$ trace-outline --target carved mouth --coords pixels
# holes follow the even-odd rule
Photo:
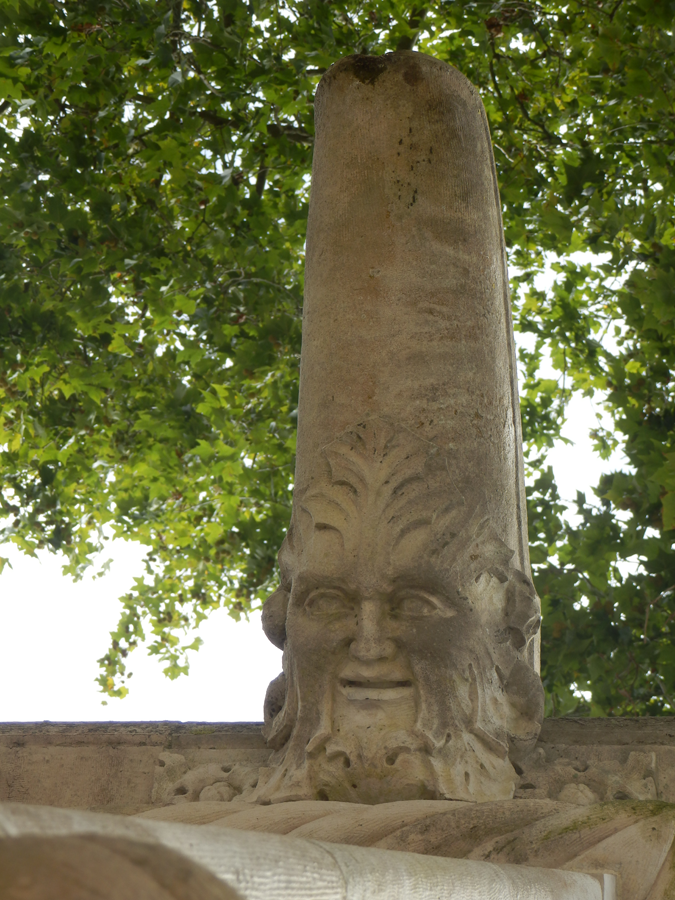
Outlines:
[[[340,682],[341,689],[347,699],[356,701],[379,700],[392,701],[407,696],[412,689],[412,682],[408,680],[352,680],[342,678]]]

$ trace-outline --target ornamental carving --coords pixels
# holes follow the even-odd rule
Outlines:
[[[483,498],[464,496],[453,480],[451,467],[439,448],[397,424],[374,417],[354,426],[324,448],[325,470],[295,502],[293,519],[279,557],[283,586],[265,603],[263,624],[269,638],[284,649],[284,673],[271,684],[266,700],[266,738],[276,753],[262,775],[255,795],[259,803],[312,798],[372,803],[406,799],[498,800],[513,796],[518,763],[535,743],[544,709],[540,677],[532,670],[530,646],[540,624],[538,599],[530,581],[510,563],[514,555],[495,532]]]

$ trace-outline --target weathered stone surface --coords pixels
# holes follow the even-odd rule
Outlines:
[[[313,801],[282,803],[264,807],[242,803],[211,803],[149,811],[140,815],[143,820],[199,823],[231,829],[282,834],[299,838],[417,853],[434,857],[478,860],[610,875],[616,879],[616,900],[667,900],[675,889],[675,871],[672,867],[675,830],[675,805],[656,802],[629,802],[597,803],[589,807],[546,800],[515,800],[478,803],[443,801],[408,801],[368,805]]]
[[[315,98],[316,133],[307,243],[296,487],[298,498],[325,473],[324,447],[359,422],[374,416],[386,416],[450,457],[453,481],[470,510],[481,501],[494,529],[515,553],[514,565],[528,574],[518,407],[513,342],[498,192],[487,120],[477,91],[457,70],[434,58],[404,51],[377,58],[355,56],[339,61],[324,75]]]
[[[558,800],[583,805],[610,800],[663,800],[675,803],[675,718],[648,718],[642,719],[545,719],[536,749],[524,764],[515,794],[517,798]]]
[[[219,772],[228,767],[234,768],[244,763],[249,769],[264,765],[269,757],[259,724],[158,723],[72,723],[0,724],[0,800],[114,812],[133,812],[159,804],[171,803],[173,798],[196,799],[179,781],[183,774],[198,767],[215,766]],[[170,769],[168,780],[165,772],[168,763],[162,757],[166,752],[181,757],[178,769]],[[217,778],[212,776],[210,784],[217,783]],[[166,782],[172,783],[167,794]]]
[[[566,717],[547,719],[543,721],[538,743],[549,747],[564,746],[659,746],[663,745],[675,747],[675,716],[630,718],[586,718]]]
[[[675,881],[673,842],[675,834],[675,804],[632,802],[599,803],[583,808],[573,804],[543,800],[512,800],[481,803],[442,801],[406,801],[371,805],[311,801],[282,803],[264,807],[242,803],[211,803],[152,810],[140,815],[145,820],[198,823],[234,829],[283,834],[291,837],[418,853],[434,857],[461,858],[610,875],[616,879],[616,900],[664,900],[673,896]]]
[[[291,526],[279,556],[282,586],[266,603],[262,624],[273,642],[284,647],[284,674],[271,685],[266,704],[266,737],[276,753],[257,787],[257,802],[311,799],[375,802],[420,798],[486,800],[513,796],[517,766],[535,742],[543,713],[543,693],[538,675],[539,602],[529,577],[517,384],[500,207],[487,121],[477,90],[454,68],[421,53],[403,52],[377,57],[349,57],[329,68],[315,97],[316,133],[308,230],[295,489]]]

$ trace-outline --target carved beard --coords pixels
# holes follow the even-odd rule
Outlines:
[[[463,631],[466,651],[458,658],[441,666],[416,655],[409,659],[412,685],[407,697],[392,701],[353,701],[345,698],[339,684],[340,659],[318,668],[317,659],[292,652],[285,653],[285,675],[279,687],[285,688],[285,704],[268,728],[271,745],[279,748],[257,790],[258,803],[308,799],[372,803],[416,799],[492,800],[512,797],[516,774],[509,757],[509,720],[516,710],[497,674],[499,667],[478,634],[475,638]]]
[[[300,499],[280,558],[284,587],[267,602],[263,615],[266,634],[284,647],[284,674],[272,684],[266,703],[266,738],[277,752],[255,795],[260,803],[314,798],[369,803],[413,799],[497,800],[512,797],[516,774],[510,761],[535,742],[543,711],[541,682],[531,666],[529,645],[539,623],[537,598],[529,581],[509,564],[513,554],[498,537],[480,507],[468,511],[434,447],[381,420],[369,421],[325,449],[333,481],[319,485]],[[380,691],[390,699],[372,698],[370,689],[345,687],[344,669],[352,654],[349,610],[340,612],[340,605],[354,603],[354,617],[366,615],[361,607],[372,594],[382,606],[381,622],[396,657],[401,689]],[[420,592],[436,604],[435,616],[404,616],[408,597]],[[317,594],[326,618],[313,620],[313,598]]]
[[[292,729],[290,738],[271,761],[270,777],[259,783],[256,799],[260,802],[279,802],[302,799],[337,800],[364,803],[385,802],[389,800],[436,798],[434,771],[429,761],[428,742],[417,730],[415,719],[416,696],[409,703],[367,701],[355,704],[341,696],[337,666],[324,670],[320,679],[294,658],[288,675],[286,704],[280,718],[288,719]]]

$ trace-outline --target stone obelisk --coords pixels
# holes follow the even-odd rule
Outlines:
[[[354,56],[337,62],[323,77],[316,94],[316,136],[308,229],[294,510],[290,530],[280,554],[282,585],[264,607],[264,626],[270,639],[285,649],[284,674],[272,685],[266,702],[267,734],[278,758],[258,790],[261,802],[316,798],[374,802],[408,798],[497,799],[512,796],[517,760],[536,738],[543,709],[538,670],[539,603],[530,581],[515,359],[498,189],[486,116],[475,88],[454,68],[420,53],[398,52],[379,57]]]

